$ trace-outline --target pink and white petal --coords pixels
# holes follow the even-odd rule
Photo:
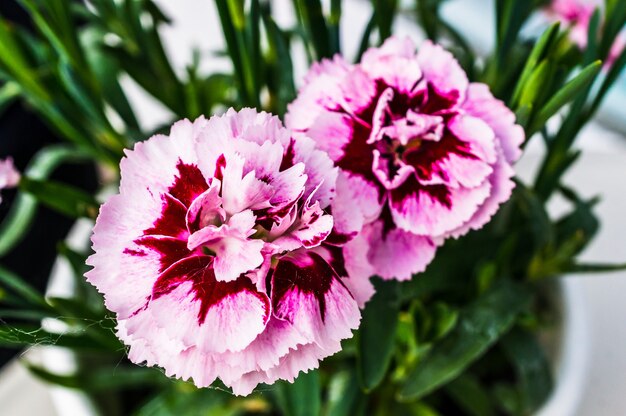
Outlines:
[[[129,318],[127,322],[127,330],[138,337],[150,339],[150,328],[141,327],[141,315],[148,313],[152,315],[157,326],[164,329],[171,338],[180,340],[187,347],[195,346],[204,352],[240,351],[250,344],[264,329],[270,315],[270,303],[266,295],[257,291],[255,286],[246,276],[230,282],[221,282],[215,279],[215,275],[211,266],[211,258],[204,256],[197,256],[182,260],[165,271],[154,285],[151,300],[145,308]]]
[[[501,204],[505,202],[511,197],[515,184],[512,179],[515,174],[514,170],[506,161],[503,154],[497,164],[493,165],[494,171],[489,178],[491,185],[491,194],[484,202],[470,219],[458,228],[447,233],[445,237],[450,237],[457,238],[472,230],[480,229],[487,223],[498,210]]]
[[[296,163],[296,164],[275,174],[274,178],[270,184],[273,188],[274,194],[269,201],[272,207],[268,210],[268,214],[275,217],[284,217],[292,208],[305,192],[305,187],[308,177],[304,172],[305,168],[304,163]]]
[[[479,186],[483,183],[492,172],[493,168],[488,164],[482,160],[461,156],[454,153],[449,153],[443,160],[436,162],[432,169],[432,174],[430,178],[426,179],[420,178],[420,183],[424,185],[434,185],[443,184],[452,188],[471,188]]]
[[[437,247],[431,238],[417,235],[396,228],[389,230],[384,230],[383,221],[378,221],[369,225],[370,229],[368,234],[369,242],[368,260],[375,274],[386,280],[394,279],[399,280],[410,280],[414,274],[423,272],[433,259],[435,255]]]
[[[21,176],[19,172],[15,167],[12,159],[13,158],[9,157],[5,159],[0,159],[0,189],[11,188],[17,186],[20,180]]]
[[[332,204],[332,212],[334,220],[334,229],[333,234],[346,237],[341,239],[346,241],[360,231],[364,224],[368,223],[374,220],[379,216],[382,209],[382,202],[379,197],[379,191],[375,186],[361,177],[341,170],[337,179],[337,194],[335,199]]]
[[[126,318],[144,305],[160,272],[162,254],[153,250],[144,250],[133,241],[143,234],[143,230],[151,226],[154,219],[148,215],[153,206],[142,199],[133,200],[124,195],[115,195],[101,207],[91,240],[94,253],[87,260],[87,264],[94,268],[86,273],[86,279],[105,295],[105,304],[109,310],[117,313],[120,319]],[[132,210],[127,209],[130,205],[138,207]]]
[[[195,141],[207,124],[207,120],[203,116],[192,122],[186,119],[173,124],[169,136],[157,135],[144,142],[140,142],[135,145],[134,149],[125,151],[126,157],[122,159],[120,166],[122,173],[120,188],[120,193],[131,193],[135,195],[142,195],[149,193],[157,197],[161,194],[166,193],[179,173],[178,164],[194,165],[198,163],[195,145]]]
[[[503,102],[493,97],[487,85],[479,83],[470,83],[466,100],[462,108],[471,116],[481,119],[490,126],[499,142],[507,161],[512,163],[519,159],[522,153],[520,147],[525,139],[523,128],[515,123],[515,115]]]
[[[314,140],[317,148],[327,153],[330,158],[334,161],[340,160],[344,155],[344,149],[349,142],[353,131],[353,122],[348,115],[336,112],[331,112],[323,111],[316,117],[315,121],[309,129],[304,134]]]
[[[371,225],[366,225],[360,234],[343,246],[343,253],[344,265],[347,272],[348,276],[342,280],[349,290],[357,302],[359,307],[362,309],[375,293],[375,288],[371,282],[370,278],[376,274],[374,268],[370,262],[368,255],[370,248],[370,243]]]
[[[452,54],[441,47],[427,40],[420,47],[417,53],[417,60],[426,81],[432,83],[437,90],[443,93],[448,93],[454,91],[458,91],[459,95],[459,102],[463,101],[468,85],[468,80],[466,74]]]
[[[342,84],[351,71],[352,66],[345,62],[341,55],[335,55],[332,60],[325,59],[312,65],[304,80],[304,84],[300,89],[298,96],[288,107],[288,111],[285,117],[286,126],[295,131],[305,131],[311,127],[319,114],[328,110],[336,110],[342,108]]]
[[[244,175],[243,167],[244,169],[245,160],[239,155],[233,153],[226,156],[226,163],[223,169],[222,192],[222,203],[223,207],[228,214],[232,215],[247,209],[261,209],[270,207],[269,201],[273,194],[272,186],[264,182],[256,177],[255,172],[250,172]]]
[[[303,197],[306,199],[313,194],[313,202],[319,201],[322,208],[326,208],[335,196],[336,188],[336,180],[338,173],[338,169],[334,166],[333,162],[325,152],[316,148],[316,142],[307,136],[298,136],[297,140],[292,138],[282,144],[288,149],[292,149],[292,164],[303,163],[305,167],[304,172],[308,179],[305,186],[305,190]]]
[[[422,76],[419,64],[415,57],[415,44],[407,37],[389,37],[381,47],[370,48],[365,52],[361,61],[361,66],[368,74],[371,79],[376,80],[382,80],[388,85],[401,92],[410,92]]]
[[[188,232],[193,233],[208,225],[214,225],[223,222],[226,218],[226,214],[222,206],[222,200],[220,195],[221,187],[221,181],[213,177],[209,189],[199,196],[193,201],[186,214],[186,221]]]
[[[388,190],[397,188],[405,182],[407,178],[408,178],[415,173],[415,168],[409,165],[403,164],[395,171],[391,172],[389,169],[389,160],[384,158],[381,159],[381,155],[378,150],[374,150],[373,153],[374,160],[373,161],[373,172],[384,188]]]
[[[448,127],[453,134],[461,141],[469,145],[471,154],[490,164],[496,162],[495,134],[492,128],[486,122],[479,118],[466,115],[457,115],[448,123]]]
[[[432,237],[441,236],[457,228],[470,219],[489,195],[491,191],[491,183],[487,180],[475,188],[446,188],[442,184],[434,187],[423,187],[412,180],[408,180],[401,187],[391,191],[390,206],[393,219],[397,227],[414,234]]]
[[[352,336],[352,330],[357,328],[360,320],[360,314],[358,306],[349,291],[341,282],[333,268],[319,255],[311,252],[305,253],[292,253],[289,258],[282,257],[276,266],[272,278],[272,302],[274,316],[292,323],[297,331],[311,342],[315,342],[323,348],[329,344]]]
[[[234,151],[244,159],[244,163],[243,174],[245,175],[251,171],[255,171],[257,178],[264,178],[267,182],[271,182],[274,176],[279,172],[283,156],[284,149],[280,142],[273,142],[268,140],[276,139],[275,136],[260,144],[247,140],[234,140],[233,145]],[[256,131],[255,138],[265,135],[257,129],[251,129]]]

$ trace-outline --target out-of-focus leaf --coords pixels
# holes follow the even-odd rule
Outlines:
[[[43,345],[50,345],[79,350],[101,351],[111,351],[109,347],[89,337],[82,333],[55,333],[49,332],[34,325],[12,325],[2,324],[0,327],[0,346],[8,348],[23,348],[24,346]]]
[[[26,368],[37,377],[49,383],[60,386],[92,392],[105,391],[112,391],[132,387],[143,387],[164,385],[170,382],[167,378],[156,369],[144,367],[122,368],[105,367],[97,370],[74,375],[62,375],[54,373],[40,366],[26,362]]]
[[[226,392],[209,388],[197,389],[190,383],[171,383],[171,387],[157,392],[155,396],[134,413],[134,416],[167,416],[200,415],[234,416],[243,414],[246,407],[261,411],[268,408],[268,404],[264,400],[257,398],[244,399],[232,403],[232,395]]]
[[[372,1],[374,8],[374,13],[379,34],[379,39],[380,43],[384,42],[387,38],[391,36],[391,31],[398,4],[398,0],[374,0]]]
[[[382,382],[392,358],[395,344],[395,335],[398,323],[399,305],[397,299],[397,287],[395,282],[385,282],[377,280],[376,285],[377,291],[373,298],[367,303],[362,315],[362,321],[358,337],[358,344],[357,365],[360,383],[366,391],[372,390]]]
[[[99,205],[93,196],[75,187],[63,183],[46,180],[32,179],[27,177],[23,177],[20,182],[20,189],[32,195],[41,203],[63,214],[73,218],[87,217],[88,218],[95,218],[98,212]]]
[[[328,399],[326,403],[326,408],[325,416],[355,416],[363,414],[366,406],[367,399],[360,389],[357,375],[354,370],[348,370],[335,373],[329,383],[328,392]]]
[[[556,22],[547,29],[544,32],[535,44],[527,60],[523,71],[518,81],[513,94],[511,102],[512,106],[516,106],[520,96],[524,90],[528,80],[541,60],[543,60],[547,52],[551,47],[558,33],[560,26],[560,22]]]
[[[21,92],[19,86],[14,82],[6,82],[0,89],[0,117],[6,109],[11,105],[12,102],[18,98]]]
[[[1,285],[11,290],[31,304],[47,310],[47,304],[42,294],[30,285],[23,279],[14,273],[5,268],[0,266],[0,285]]]
[[[548,91],[553,78],[554,66],[548,59],[544,60],[533,70],[523,88],[519,101],[520,106],[531,106],[538,107],[542,102]]]
[[[565,268],[564,272],[569,273],[598,273],[617,272],[626,270],[626,263],[622,264],[595,263],[573,263]]]
[[[586,67],[575,77],[564,86],[544,105],[538,113],[527,133],[528,137],[543,127],[548,120],[560,109],[566,104],[578,97],[583,90],[591,85],[600,71],[602,66],[600,61],[596,61]]]
[[[326,57],[328,58],[332,56],[331,51],[328,27],[326,20],[323,14],[322,4],[320,0],[294,0],[294,4],[296,8],[299,19],[306,32],[305,41],[305,46],[311,49],[315,52],[315,60],[320,60]]]
[[[28,230],[36,211],[37,201],[33,196],[25,193],[20,193],[12,204],[11,209],[0,226],[0,258],[7,253],[20,241]],[[77,150],[65,145],[51,145],[40,150],[33,158],[25,172],[25,176],[34,179],[42,179],[46,178],[61,164],[67,162],[85,161],[89,157],[85,152]]]
[[[468,415],[477,416],[490,416],[496,414],[492,404],[488,393],[477,379],[470,374],[466,372],[445,386],[446,393],[451,396],[458,406],[465,410]]]
[[[293,384],[285,382],[281,382],[276,385],[273,390],[283,414],[287,416],[319,416],[321,408],[321,388],[320,379],[318,371],[311,370],[307,373],[300,373]]]
[[[513,365],[519,380],[523,410],[525,414],[531,414],[539,408],[551,394],[553,386],[551,372],[543,350],[538,343],[535,335],[518,328],[515,328],[506,335],[502,340],[501,344],[504,351]]]
[[[400,393],[401,398],[408,400],[418,399],[435,390],[456,377],[467,367],[486,352],[500,337],[510,329],[519,313],[528,305],[530,298],[529,292],[526,287],[509,280],[505,279],[477,299],[460,315],[458,324],[452,332],[433,347],[431,353],[418,363],[411,373],[407,377]]]

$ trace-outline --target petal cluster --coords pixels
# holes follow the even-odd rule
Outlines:
[[[15,167],[12,159],[13,158],[9,157],[5,159],[0,159],[0,189],[12,188],[17,186],[20,180],[21,176],[19,172]],[[0,202],[3,200],[0,196]]]
[[[409,279],[413,273],[422,272],[434,256],[437,246],[448,237],[458,237],[473,229],[481,228],[509,197],[514,186],[512,163],[521,155],[520,146],[524,138],[523,128],[515,124],[514,114],[500,101],[494,98],[486,85],[468,82],[467,76],[452,55],[439,46],[426,41],[418,51],[410,39],[391,37],[381,47],[368,50],[359,64],[349,65],[339,56],[315,64],[308,74],[296,100],[289,107],[286,122],[289,129],[314,139],[318,147],[328,153],[340,170],[337,182],[337,197],[331,206],[335,224],[334,241],[349,241],[343,249],[346,269],[354,277],[361,279],[376,274],[384,278]],[[362,288],[364,295],[372,292]]]
[[[94,253],[87,262],[94,267],[86,276],[105,296],[106,306],[117,314],[120,338],[130,347],[129,356],[133,362],[162,366],[167,375],[192,380],[199,386],[208,386],[218,377],[237,394],[246,395],[259,383],[271,383],[279,379],[292,380],[299,372],[318,367],[319,360],[340,350],[340,340],[350,337],[360,321],[359,307],[341,278],[347,274],[335,253],[340,249],[326,242],[335,224],[327,209],[335,194],[337,172],[328,156],[315,148],[313,141],[303,136],[295,140],[277,118],[248,109],[237,112],[230,110],[223,116],[175,123],[169,136],[158,135],[136,145],[121,162],[121,191],[102,206],[92,237]]]

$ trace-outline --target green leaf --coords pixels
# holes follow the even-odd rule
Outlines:
[[[560,26],[560,22],[556,22],[547,29],[544,32],[535,44],[529,56],[526,61],[526,64],[515,88],[511,102],[511,105],[516,106],[520,96],[523,92],[527,82],[539,62],[544,59],[548,50],[551,48],[558,34]]]
[[[537,115],[532,125],[527,132],[527,137],[542,128],[551,117],[566,104],[578,97],[581,92],[591,85],[600,71],[602,66],[601,61],[596,61],[586,67],[575,77],[564,86],[544,105]]]
[[[63,183],[57,182],[34,179],[23,177],[20,182],[20,189],[34,196],[38,201],[51,208],[59,212],[72,218],[78,218],[82,217],[93,218],[97,216],[99,205],[93,196],[85,192],[80,189]]]
[[[208,415],[231,416],[240,415],[243,413],[241,407],[245,409],[245,405],[249,403],[256,405],[256,409],[268,408],[267,403],[258,399],[245,399],[236,401],[232,401],[232,395],[220,390],[209,388],[197,389],[190,383],[183,383],[178,382],[171,383],[169,388],[157,391],[151,399],[134,413],[134,416],[171,416],[194,415]]]
[[[276,394],[278,403],[284,415],[289,416],[319,416],[321,408],[321,390],[320,379],[318,371],[311,370],[307,373],[301,373],[292,384],[285,382],[281,382],[275,386],[274,393]]]
[[[376,22],[379,34],[379,41],[381,45],[387,38],[391,36],[392,30],[391,31],[398,4],[398,0],[372,0]]]
[[[327,410],[324,414],[327,416],[354,416],[361,413],[360,410],[365,407],[367,400],[366,396],[362,392],[360,388],[356,371],[352,370],[335,372],[330,380],[328,390],[328,398],[326,404]]]
[[[565,268],[564,272],[569,273],[602,273],[613,272],[626,271],[626,263],[620,264],[598,263],[573,263]]]
[[[14,273],[5,268],[0,265],[0,284],[14,292],[29,303],[43,309],[48,309],[48,306],[42,294],[33,287],[29,285],[26,281]]]
[[[13,203],[9,212],[0,226],[0,257],[4,256],[17,244],[18,244],[27,232],[36,212],[37,201],[33,196],[25,193],[19,193],[17,197]],[[85,161],[88,157],[86,153],[64,145],[51,145],[40,150],[33,158],[26,170],[24,175],[32,179],[42,179],[46,178],[60,165],[66,162]]]
[[[549,89],[549,86],[552,81],[554,70],[553,64],[547,59],[542,61],[532,72],[524,86],[519,101],[519,106],[531,106],[538,107],[542,102]]]
[[[376,285],[377,291],[373,298],[367,303],[362,315],[362,320],[358,338],[357,366],[361,385],[366,391],[370,391],[382,382],[393,355],[395,342],[395,335],[398,324],[399,305],[397,298],[397,287],[395,282],[385,282],[377,280]]]
[[[161,373],[157,369],[144,367],[122,368],[105,367],[105,368],[74,375],[62,375],[54,373],[42,367],[25,361],[26,368],[37,377],[49,383],[69,388],[92,392],[105,391],[113,391],[133,387],[139,387],[158,386],[166,384],[170,381]]]
[[[70,348],[70,349],[96,351],[102,352],[106,351],[111,352],[110,348],[102,343],[87,336],[83,333],[57,333],[49,332],[35,325],[12,325],[2,324],[0,327],[0,346],[8,348],[21,348],[25,346],[42,345],[49,345]]]
[[[305,47],[315,52],[315,60],[320,60],[323,58],[330,58],[332,55],[327,22],[323,14],[322,4],[320,0],[294,0],[294,4],[300,21],[305,30]]]
[[[504,337],[501,344],[504,351],[513,365],[519,381],[520,387],[523,410],[525,414],[530,414],[537,410],[547,399],[551,394],[553,386],[550,368],[544,352],[536,339],[536,335],[521,329],[515,328]]]
[[[10,81],[11,82],[5,82],[0,89],[0,117],[8,107],[20,96],[21,92],[19,85],[14,82]]]
[[[499,285],[495,286],[483,295],[476,299],[461,315],[458,323],[454,330],[440,342],[434,345],[431,353],[421,361],[417,365],[408,376],[400,392],[400,397],[405,400],[412,400],[421,398],[457,377],[470,365],[481,356],[505,333],[510,329],[519,313],[526,307],[530,299],[530,293],[526,287],[509,280],[502,280]]]
[[[445,386],[445,390],[460,407],[467,412],[468,415],[475,416],[490,416],[496,414],[492,404],[488,393],[477,379],[470,374],[463,374]]]

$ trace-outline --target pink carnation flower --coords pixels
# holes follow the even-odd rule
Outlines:
[[[0,189],[12,188],[17,186],[20,180],[21,176],[15,167],[12,159],[13,158],[9,157],[5,159],[0,159]],[[0,197],[0,203],[2,200],[1,195]]]
[[[598,8],[602,8],[604,3],[600,0],[553,0],[547,10],[548,14],[552,19],[560,21],[570,28],[569,38],[582,50],[586,49],[588,41],[588,37],[589,25],[594,12]],[[622,52],[626,46],[626,38],[622,32],[615,40],[610,50],[605,63],[605,67],[610,68]]]
[[[209,385],[218,377],[238,395],[248,395],[258,383],[271,383],[279,379],[293,380],[299,372],[318,367],[319,360],[339,351],[341,339],[349,338],[361,319],[358,306],[339,276],[345,274],[334,247],[324,244],[333,226],[333,218],[325,212],[334,195],[337,172],[329,158],[304,136],[295,141],[277,118],[249,109],[227,112],[225,116],[177,122],[168,136],[159,135],[135,146],[121,162],[121,191],[102,206],[92,237],[94,253],[87,262],[94,267],[86,276],[104,295],[107,307],[118,315],[119,337],[130,347],[129,358],[134,362],[163,366],[167,375],[193,380],[200,387]]]
[[[336,228],[332,241],[347,241],[358,233],[344,248],[346,270],[361,281],[374,273],[386,279],[409,279],[412,274],[423,271],[433,258],[437,247],[446,237],[458,237],[473,229],[481,228],[509,197],[514,186],[512,163],[521,155],[520,146],[524,138],[523,128],[515,124],[514,114],[500,101],[494,98],[486,85],[468,82],[466,75],[452,55],[439,46],[426,41],[417,53],[411,40],[392,37],[381,47],[368,50],[359,64],[349,65],[339,55],[314,65],[308,74],[298,97],[290,106],[286,120],[289,128],[313,138],[320,149],[326,151],[341,170],[337,183],[337,198],[331,206]],[[366,296],[358,300],[363,303],[372,292],[371,288],[362,290]]]

